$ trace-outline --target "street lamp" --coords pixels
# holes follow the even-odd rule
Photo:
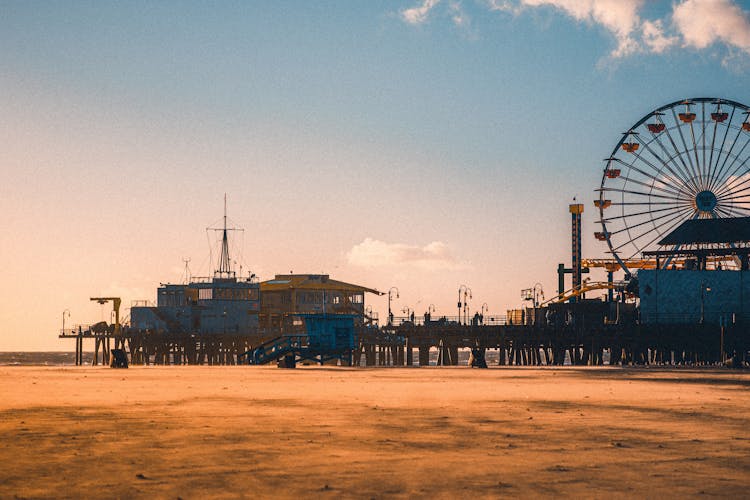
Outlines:
[[[413,311],[407,306],[402,309],[402,311],[405,315],[406,313],[407,320],[409,320],[413,322],[413,317],[412,319],[411,314],[413,314]]]
[[[537,282],[538,283],[535,283],[532,289],[533,289],[533,298],[534,308],[540,307],[539,306],[540,302],[539,301],[539,297],[541,297],[541,300],[544,301],[544,295],[543,288],[541,283]]]
[[[62,313],[62,333],[64,336],[65,332],[65,319],[67,313],[68,318],[70,317],[70,313],[69,309],[65,309]]]
[[[435,312],[436,310],[435,304],[430,303],[424,315],[424,324],[426,325],[430,322],[431,318],[431,313]]]
[[[486,302],[482,304],[481,308],[480,317],[483,325],[484,314],[485,315],[489,310],[488,305]]]
[[[458,314],[458,323],[461,324],[461,320],[462,298],[462,291],[465,291],[467,287],[463,284],[459,286],[458,293],[458,300],[457,304]]]
[[[541,283],[537,282],[530,288],[521,290],[521,296],[523,300],[528,301],[532,301],[533,308],[537,308],[540,304],[539,300],[540,296],[542,301],[544,300],[544,296],[543,289]]]
[[[391,309],[392,294],[395,289],[395,294],[396,298],[399,298],[399,291],[397,287],[394,286],[389,289],[388,294],[388,325],[392,324],[393,315]]]
[[[463,306],[464,320],[464,324],[468,324],[467,311],[467,298],[472,299],[473,298],[471,289],[465,285],[461,284],[458,290],[458,311],[459,325],[461,322],[461,310]],[[462,301],[462,291],[463,293],[463,304]]]

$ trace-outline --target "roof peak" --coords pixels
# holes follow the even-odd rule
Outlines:
[[[327,274],[306,274],[276,274],[275,277],[276,280],[285,279],[301,278],[305,278],[311,280],[319,280],[323,281],[328,279],[331,277]]]

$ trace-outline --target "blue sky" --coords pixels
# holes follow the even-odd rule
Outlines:
[[[3,242],[0,253],[12,285],[2,292],[0,350],[65,348],[55,338],[62,309],[70,308],[73,322],[98,321],[102,312],[88,304],[88,296],[117,293],[129,300],[154,298],[157,283],[179,280],[182,257],[190,256],[197,275],[209,273],[204,228],[219,218],[225,191],[232,219],[245,229],[244,266],[265,278],[283,272],[319,272],[384,290],[397,285],[401,291],[399,306],[423,311],[433,302],[441,314],[452,314],[458,285],[471,285],[477,310],[485,301],[496,314],[520,305],[519,290],[541,281],[550,297],[556,285],[555,266],[570,259],[567,204],[576,196],[586,202],[584,255],[603,257],[605,248],[591,237],[596,228],[592,201],[605,158],[627,128],[657,106],[686,97],[717,96],[748,103],[747,83],[750,70],[750,4],[734,1],[441,0],[369,1],[309,2],[137,2],[5,3],[0,21],[0,105],[0,127],[7,142],[0,153]],[[372,303],[384,316],[385,302],[379,297]]]

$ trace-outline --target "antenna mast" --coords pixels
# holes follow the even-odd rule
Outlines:
[[[228,231],[243,231],[243,229],[233,228],[227,228],[227,209],[226,192],[224,198],[224,205],[223,226],[221,229],[213,228],[208,228],[206,230],[221,231],[222,233],[221,255],[218,264],[218,269],[216,269],[214,275],[219,278],[230,278],[234,277],[234,272],[232,269],[232,263],[229,254]]]
[[[224,208],[223,227],[222,248],[218,272],[221,277],[227,276],[228,278],[231,273],[231,262],[229,258],[227,227],[226,192],[224,198]]]
[[[191,259],[189,258],[184,258],[182,259],[185,265],[183,280],[184,285],[185,284],[189,284],[191,277],[191,273],[188,265]]]

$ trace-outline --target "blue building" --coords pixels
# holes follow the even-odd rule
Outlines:
[[[686,221],[659,242],[663,249],[644,253],[645,257],[656,258],[656,268],[640,270],[637,277],[640,300],[640,317],[643,324],[725,324],[750,321],[750,217],[716,219],[695,219]]]
[[[157,303],[155,307],[139,306],[131,308],[131,329],[183,333],[217,334],[219,333],[248,334],[257,332],[260,307],[259,284],[255,279],[216,278],[192,281],[188,284],[166,284],[157,289]]]
[[[228,244],[225,209],[223,233],[219,266],[212,278],[196,278],[185,284],[165,284],[158,288],[156,306],[135,306],[131,308],[131,328],[136,330],[177,333],[220,334],[246,335],[256,333],[258,329],[258,317],[260,310],[260,283],[253,277],[237,278],[231,266]]]

